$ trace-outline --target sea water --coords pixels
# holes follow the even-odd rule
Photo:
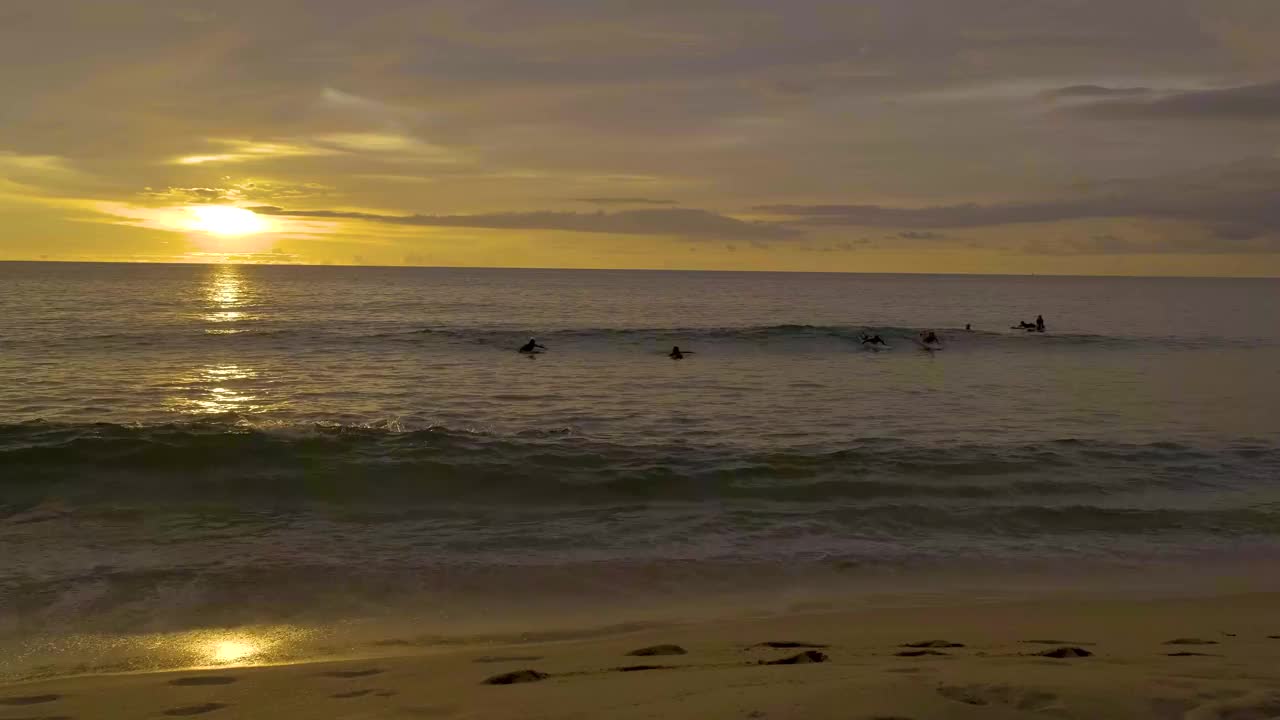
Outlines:
[[[0,263],[0,643],[8,676],[198,662],[190,652],[150,661],[139,640],[274,627],[307,634],[388,617],[409,618],[426,638],[444,638],[538,609],[573,608],[582,626],[622,620],[684,598],[760,595],[793,599],[898,579],[995,573],[1083,577],[1106,570],[1280,565],[1280,281],[1249,280],[17,263]],[[916,342],[922,329],[939,333],[944,349],[925,352]],[[882,335],[890,349],[872,352],[858,341],[862,332]],[[1045,334],[1010,329],[1010,325],[1044,316]],[[532,336],[548,350],[532,357],[515,351]],[[666,355],[676,346],[694,353],[677,362]]]

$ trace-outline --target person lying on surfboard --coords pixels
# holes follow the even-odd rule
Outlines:
[[[885,345],[887,344],[878,334],[871,336],[862,333],[860,339],[863,344],[880,345]]]
[[[672,359],[676,360],[683,359],[685,355],[694,354],[692,351],[684,351],[682,352],[678,346],[674,346],[668,356]]]
[[[518,352],[523,353],[534,353],[538,349],[546,350],[545,346],[538,344],[534,338],[530,338],[528,342],[519,348]]]

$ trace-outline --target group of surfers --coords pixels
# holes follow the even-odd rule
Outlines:
[[[941,347],[941,341],[935,331],[931,330],[919,332],[919,341],[923,347]],[[1011,328],[1037,332],[1045,332],[1044,316],[1038,315],[1034,323],[1023,321]],[[531,338],[517,350],[520,354],[532,355],[547,348],[537,342],[535,338]],[[869,335],[864,333],[859,337],[861,343],[866,346],[878,346],[887,347],[885,340],[878,334]],[[695,354],[691,351],[683,351],[677,346],[673,346],[667,357],[676,360],[683,359],[686,355]],[[966,324],[965,331],[971,331],[971,325]]]
[[[519,353],[527,355],[537,354],[541,350],[546,350],[546,347],[536,342],[536,338],[530,338],[527,342],[518,349]],[[673,346],[668,356],[672,359],[678,360],[682,359],[687,355],[696,354],[692,351],[683,351],[677,346]]]

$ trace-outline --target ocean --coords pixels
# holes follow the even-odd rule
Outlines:
[[[996,588],[994,577],[1055,578],[1078,585],[1095,576],[1138,578],[1159,569],[1275,568],[1280,553],[1280,280],[1178,279],[34,263],[0,263],[0,648],[0,677],[290,659],[519,637],[533,613],[557,617],[556,627],[586,632],[678,615],[666,610],[732,598],[754,608],[816,606],[828,593],[943,587],[942,577]],[[924,351],[914,340],[926,328],[941,334],[944,350]],[[857,341],[863,331],[883,335],[890,349],[870,352]],[[1009,329],[1039,315],[1048,323],[1044,334]],[[514,351],[532,336],[548,349],[532,358]],[[666,357],[675,345],[694,353],[679,361]]]

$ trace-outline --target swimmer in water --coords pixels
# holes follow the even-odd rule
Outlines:
[[[863,344],[876,345],[885,345],[887,344],[878,334],[871,336],[864,334],[862,334],[860,339]]]
[[[686,355],[695,354],[691,351],[684,351],[682,352],[678,346],[674,346],[668,355],[671,359],[676,360],[683,359]]]
[[[530,338],[528,342],[519,348],[518,352],[528,354],[535,353],[537,349],[547,350],[545,346],[538,344],[534,338]]]
[[[1045,332],[1045,323],[1042,315],[1038,315],[1036,319],[1035,326],[1035,330],[1042,333]]]
[[[940,341],[934,331],[930,330],[921,334],[923,343],[928,344],[940,344]]]

